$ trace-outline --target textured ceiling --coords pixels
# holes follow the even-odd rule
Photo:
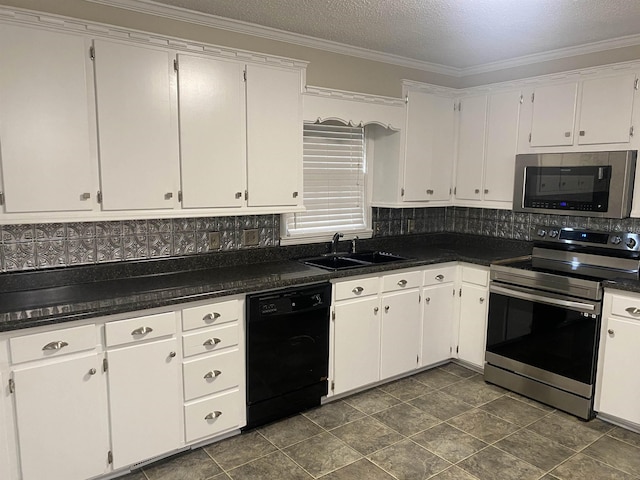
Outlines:
[[[464,69],[621,37],[640,34],[640,0],[154,0],[158,4],[167,5],[241,21],[424,62],[460,69]]]

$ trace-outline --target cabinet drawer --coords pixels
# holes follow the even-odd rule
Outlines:
[[[106,345],[110,347],[129,343],[133,343],[160,337],[172,335],[176,333],[176,312],[168,312],[160,314],[139,317],[107,323],[105,327]]]
[[[615,295],[612,295],[611,311],[613,315],[640,321],[640,297],[631,297]]]
[[[183,318],[183,329],[188,330],[221,324],[239,319],[240,311],[239,313],[240,304],[239,300],[230,300],[201,306],[184,309],[182,312]]]
[[[185,401],[219,392],[238,385],[244,374],[243,362],[238,349],[235,350],[190,361],[185,362],[183,366],[184,392]]]
[[[93,324],[84,326],[64,329],[12,338],[9,340],[11,353],[11,359],[14,364],[29,361],[54,357],[76,352],[95,349],[99,342],[97,332],[96,326]]]
[[[189,442],[206,437],[215,435],[225,431],[243,426],[245,422],[241,417],[241,406],[244,401],[238,390],[222,394],[215,397],[205,399],[185,406],[185,419],[186,441]]]
[[[379,277],[372,277],[336,283],[335,288],[335,296],[334,300],[340,300],[364,297],[370,295],[377,295],[379,290]]]
[[[186,357],[203,353],[219,351],[227,347],[233,346],[238,344],[239,335],[238,328],[238,323],[231,324],[183,335],[183,356]]]
[[[450,266],[446,267],[430,269],[425,271],[424,270],[423,283],[424,286],[431,286],[455,281],[456,271],[456,266]]]
[[[387,275],[383,276],[382,286],[383,292],[388,292],[398,290],[404,290],[421,286],[423,277],[422,271],[410,271],[401,273]]]
[[[482,286],[487,286],[489,279],[489,274],[488,270],[480,269],[475,268],[463,267],[461,276],[462,282],[466,283],[470,283]]]

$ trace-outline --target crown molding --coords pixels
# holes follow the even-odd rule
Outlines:
[[[326,98],[335,98],[345,100],[356,101],[365,103],[382,105],[400,107],[404,107],[405,101],[396,97],[391,97],[355,92],[322,87],[307,85],[305,89],[305,95],[311,95]]]

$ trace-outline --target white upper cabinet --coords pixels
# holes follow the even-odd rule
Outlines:
[[[464,97],[460,102],[457,173],[455,197],[459,199],[478,200],[482,199],[483,168],[485,153],[485,141],[487,106],[487,95]]]
[[[66,211],[89,211],[94,208],[97,187],[95,171],[96,159],[96,140],[93,95],[93,78],[89,51],[90,41],[80,36],[2,24],[0,28],[0,93],[0,153],[3,183],[0,189],[4,194],[6,213]]]
[[[633,105],[636,81],[636,73],[629,73],[624,75],[587,80],[583,82],[582,87],[581,105],[578,136],[578,144],[582,145],[620,143],[628,143],[630,139]]]
[[[408,94],[404,175],[404,201],[446,201],[450,199],[454,150],[454,129],[455,125],[454,110],[454,99],[411,90]]]
[[[94,44],[97,105],[99,133],[99,149],[102,201],[103,210],[143,210],[176,208],[177,204],[179,171],[176,87],[176,78],[173,65],[173,56],[166,50],[102,40],[96,40]]]
[[[541,146],[568,146],[574,144],[573,137],[577,100],[578,82],[572,82],[564,84],[543,86],[536,88],[533,94],[533,109],[530,145],[534,147]]]
[[[244,64],[224,60],[179,54],[178,59],[179,70],[178,79],[182,204],[183,208],[238,207],[243,206],[246,177],[246,121],[244,73]]]
[[[246,86],[247,106],[247,175],[248,207],[273,206],[296,206],[302,204],[302,195],[303,121],[302,116],[301,71],[261,65],[247,65],[247,82]]]

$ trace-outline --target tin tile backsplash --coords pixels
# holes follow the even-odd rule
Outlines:
[[[220,250],[234,250],[244,248],[256,248],[279,245],[280,215],[248,216],[165,219],[98,222],[5,225],[0,227],[0,271],[5,272],[65,266],[195,254],[209,251],[209,232],[220,232]],[[241,244],[242,230],[254,228],[259,230],[259,245],[248,247]]]

